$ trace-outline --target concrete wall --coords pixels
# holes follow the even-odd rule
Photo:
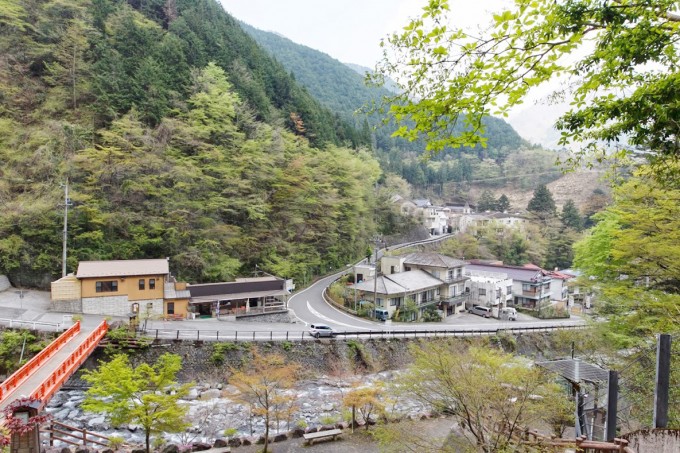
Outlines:
[[[629,441],[629,447],[638,453],[675,453],[680,451],[680,430],[666,429],[652,429],[648,430],[641,430],[622,436]]]
[[[0,292],[3,291],[7,290],[11,286],[9,281],[7,277],[4,275],[0,275]]]

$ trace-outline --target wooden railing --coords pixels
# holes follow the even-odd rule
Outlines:
[[[48,435],[49,441],[49,446],[54,446],[54,441],[59,441],[71,445],[86,445],[91,444],[104,447],[108,447],[110,438],[102,435],[87,431],[87,430],[67,425],[51,419],[47,426],[43,427],[40,431]]]
[[[108,325],[106,321],[102,322],[61,364],[61,365],[50,374],[30,396],[40,400],[42,409],[63,384],[80,366],[89,356],[105,335],[108,329]]]
[[[51,357],[80,332],[80,323],[77,322],[31,359],[18,370],[0,384],[0,403],[9,397],[10,393],[30,377]]]

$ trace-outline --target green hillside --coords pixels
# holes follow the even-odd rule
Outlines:
[[[493,186],[502,186],[507,183],[517,185],[518,179],[501,179],[523,168],[515,165],[515,161],[530,158],[532,171],[544,176],[526,177],[520,181],[523,188],[531,188],[554,179],[557,173],[545,175],[554,168],[555,154],[530,145],[504,120],[492,117],[484,118],[486,146],[458,149],[446,149],[426,163],[421,159],[426,145],[420,140],[410,142],[404,139],[390,137],[395,129],[390,125],[381,125],[381,117],[375,114],[369,116],[355,112],[391,94],[386,88],[366,86],[360,72],[365,72],[366,68],[342,63],[321,52],[296,43],[276,33],[262,31],[242,23],[242,27],[265,49],[294,75],[297,81],[325,106],[337,113],[347,121],[351,121],[366,134],[368,126],[376,127],[372,134],[376,154],[384,171],[400,175],[417,188],[423,189],[436,185],[441,186],[448,183],[460,183],[483,179]],[[511,157],[518,152],[522,153],[522,159]],[[462,131],[462,121],[453,131]]]
[[[373,186],[380,176],[379,163],[366,153],[337,145],[359,145],[363,142],[356,132],[302,89],[282,66],[267,55],[214,0],[141,1],[91,0],[11,0],[0,3],[0,200],[0,274],[7,273],[15,284],[45,286],[61,269],[62,182],[69,181],[72,204],[69,221],[69,271],[73,271],[78,260],[170,257],[172,272],[191,281],[218,281],[259,268],[279,275],[303,280],[364,254],[367,240],[375,232]]]

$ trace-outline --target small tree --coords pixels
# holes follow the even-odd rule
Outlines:
[[[553,216],[556,212],[556,206],[552,194],[545,185],[540,185],[534,192],[533,197],[528,204],[527,209],[541,217],[546,217]]]
[[[504,194],[502,194],[498,199],[496,202],[496,209],[500,212],[505,212],[509,210],[510,208],[510,203],[508,197]]]
[[[100,364],[99,370],[91,371],[86,370],[83,377],[91,386],[82,405],[85,411],[108,414],[114,426],[132,422],[144,428],[146,451],[150,452],[150,439],[152,434],[183,431],[188,425],[184,418],[187,412],[187,407],[179,404],[179,400],[188,393],[191,384],[179,385],[176,380],[176,374],[181,368],[181,359],[178,355],[166,353],[160,356],[154,366],[144,363],[133,369],[126,355],[118,354],[109,362]]]
[[[572,199],[569,199],[564,205],[562,209],[561,218],[562,223],[566,228],[570,228],[576,231],[581,231],[583,228],[583,219],[579,212],[579,211]]]
[[[277,354],[262,355],[254,349],[253,358],[248,369],[242,370],[231,369],[232,374],[229,380],[239,391],[240,395],[236,398],[241,402],[250,406],[253,413],[264,417],[265,421],[264,446],[263,452],[268,452],[269,430],[272,419],[280,417],[281,409],[284,413],[296,397],[285,395],[284,390],[291,388],[296,381],[299,370],[299,366],[295,364],[286,364],[284,357]]]
[[[566,395],[539,369],[530,366],[518,358],[486,348],[454,349],[447,345],[429,343],[422,346],[414,345],[412,350],[414,361],[409,370],[395,381],[393,392],[406,395],[436,410],[451,414],[465,431],[464,441],[472,442],[475,448],[485,452],[516,451],[521,448],[521,432],[531,424],[548,420],[558,425],[568,418],[569,405],[565,403]]]
[[[368,429],[369,421],[373,415],[381,413],[384,409],[384,405],[381,399],[382,393],[382,386],[378,385],[356,388],[350,391],[343,399],[343,405],[352,409],[352,426],[356,425],[355,411],[358,411],[365,424],[366,429]]]
[[[492,193],[488,190],[482,191],[482,193],[477,205],[477,209],[482,212],[490,210],[494,210],[496,206],[496,201]]]

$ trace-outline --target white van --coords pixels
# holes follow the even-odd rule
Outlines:
[[[501,308],[500,317],[503,320],[507,320],[516,321],[517,319],[517,312],[515,308],[511,307],[507,307],[502,309]]]
[[[472,307],[473,308],[468,311],[472,314],[478,315],[487,318],[491,317],[492,311],[491,313],[491,308],[477,305]]]

